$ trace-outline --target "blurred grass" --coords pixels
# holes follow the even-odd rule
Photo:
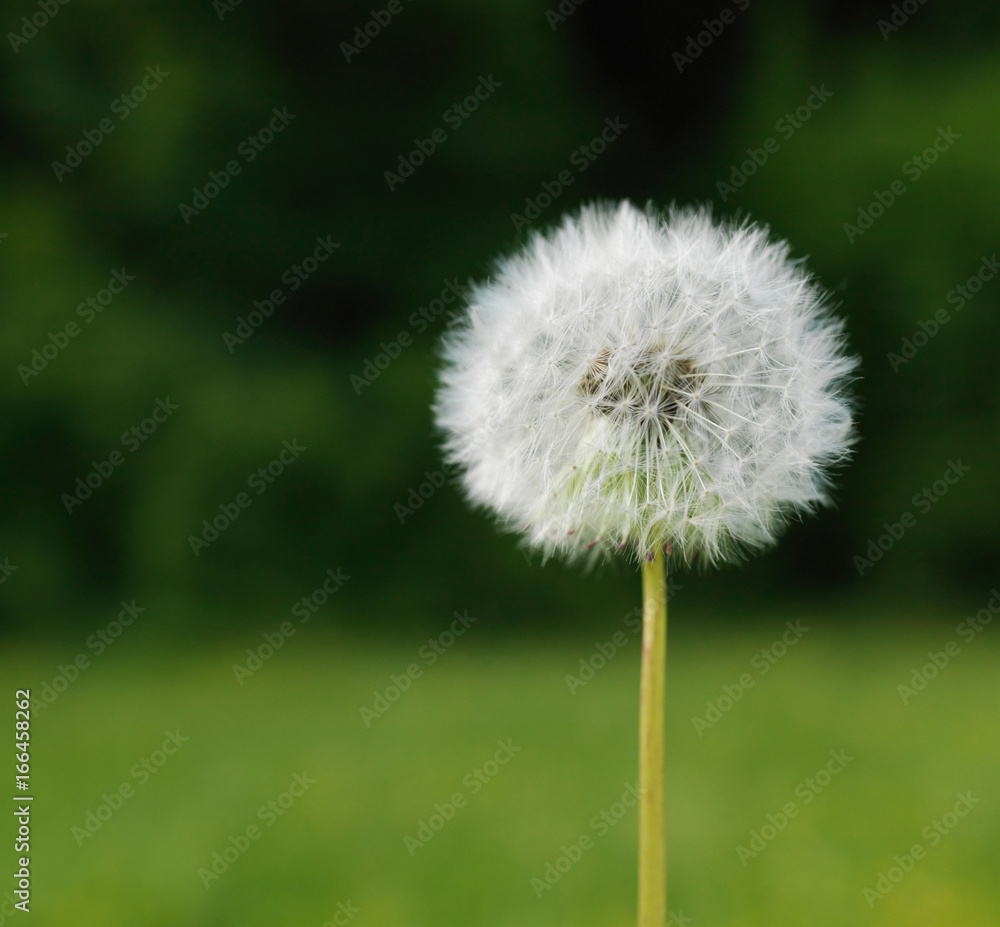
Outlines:
[[[633,923],[636,819],[634,809],[603,836],[588,823],[635,781],[638,638],[626,629],[628,643],[592,680],[572,695],[564,678],[593,653],[595,640],[500,647],[477,638],[475,626],[430,668],[417,656],[422,641],[393,650],[347,644],[317,625],[303,628],[240,687],[230,667],[260,638],[185,653],[155,653],[123,640],[93,662],[48,709],[33,712],[33,922],[42,925],[252,925],[322,927],[348,900],[362,912],[351,922],[359,925],[576,925],[625,925]],[[756,630],[727,634],[687,627],[670,641],[668,694],[668,796],[671,908],[698,925],[855,924],[984,927],[1000,921],[996,882],[998,710],[996,632],[981,633],[906,707],[895,688],[950,637],[943,630],[904,633],[866,626],[850,633],[804,614],[777,617]],[[38,687],[75,655],[68,651],[20,650],[0,658],[0,675],[9,685]],[[861,891],[919,841],[928,856],[871,910]],[[263,835],[206,890],[197,874],[229,840],[255,822]],[[801,811],[758,857],[742,866],[735,849],[791,800]],[[701,738],[690,720],[747,671],[757,684]],[[412,858],[402,839],[459,790],[468,803]],[[136,793],[80,848],[70,831],[124,781]],[[425,673],[368,729],[359,711],[414,661]],[[595,845],[539,900],[530,882],[585,832]],[[763,677],[750,661],[797,617],[812,629]],[[809,805],[797,798],[795,788],[842,748],[854,759]],[[982,801],[934,848],[920,834],[967,790]],[[144,785],[129,772],[159,747],[168,729],[190,738]],[[270,828],[256,810],[286,791],[296,772],[316,781]],[[464,778],[494,756],[501,739],[521,748],[475,795]]]

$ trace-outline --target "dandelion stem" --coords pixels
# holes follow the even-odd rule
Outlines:
[[[667,591],[665,558],[662,550],[657,549],[654,559],[643,562],[643,639],[642,644],[639,744],[639,857],[638,927],[665,927],[667,915],[667,882],[664,798],[664,719],[667,619]]]

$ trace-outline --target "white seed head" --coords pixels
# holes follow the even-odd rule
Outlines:
[[[789,516],[827,501],[828,470],[848,457],[853,437],[850,404],[844,388],[857,363],[845,354],[843,326],[829,315],[824,293],[781,242],[769,242],[767,229],[749,224],[719,226],[705,209],[640,210],[626,201],[616,205],[590,205],[548,233],[534,233],[523,251],[499,262],[494,277],[472,289],[466,314],[444,337],[445,366],[434,408],[449,462],[460,465],[469,500],[494,510],[501,522],[547,555],[626,550],[639,559],[664,546],[679,560],[715,563],[772,543]]]

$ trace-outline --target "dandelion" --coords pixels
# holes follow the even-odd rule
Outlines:
[[[719,225],[705,209],[640,210],[627,203],[587,206],[549,233],[534,233],[523,251],[498,262],[494,277],[470,290],[468,312],[444,338],[445,363],[435,409],[449,461],[459,466],[469,500],[494,512],[500,523],[543,554],[578,559],[624,554],[642,564],[645,603],[640,737],[640,926],[666,923],[666,870],[663,818],[663,697],[666,633],[666,564],[721,564],[773,544],[789,519],[829,501],[830,470],[848,458],[853,439],[851,408],[845,387],[857,364],[845,351],[843,324],[830,315],[826,295],[783,242],[769,241],[768,230],[749,223]]]

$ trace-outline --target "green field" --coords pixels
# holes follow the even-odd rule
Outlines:
[[[638,639],[626,628],[627,644],[573,694],[565,678],[595,652],[595,640],[501,645],[470,632],[429,667],[417,639],[391,650],[345,643],[316,626],[301,631],[240,686],[231,668],[255,638],[183,653],[151,653],[125,640],[92,662],[48,708],[32,712],[33,917],[14,914],[7,923],[115,927],[224,925],[318,927],[329,922],[376,927],[599,927],[633,924],[636,812],[618,802],[635,782]],[[734,635],[688,628],[670,641],[667,720],[670,908],[694,927],[849,924],[993,927],[1000,922],[996,836],[999,830],[998,645],[988,629],[966,644],[951,631],[844,631],[802,615],[810,630],[776,664],[754,658],[784,631],[783,619]],[[0,662],[7,686],[41,688],[75,652],[12,650]],[[905,706],[896,687],[951,638],[962,651]],[[404,694],[367,725],[360,710],[414,662],[423,669]],[[870,905],[863,892],[917,843],[925,850],[893,889]],[[754,684],[700,736],[692,720],[748,673]],[[213,859],[255,824],[258,835],[218,878],[209,877]],[[98,807],[124,783],[131,788],[111,815]],[[962,793],[978,801],[960,817],[944,818]],[[172,755],[156,754],[170,731],[185,739]]]

